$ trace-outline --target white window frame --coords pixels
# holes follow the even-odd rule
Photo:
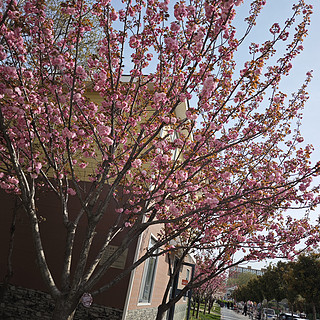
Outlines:
[[[143,274],[142,278],[139,292],[138,305],[140,305],[151,304],[154,285],[155,280],[158,261],[158,256],[154,256],[156,257],[151,257],[146,260],[144,266]],[[147,297],[144,296],[146,288],[147,276],[149,272],[150,264],[153,260],[154,262],[153,268],[151,271],[151,279],[149,284],[149,292],[147,292]],[[154,245],[157,240],[152,234],[149,241],[148,249],[149,248],[150,248]],[[156,250],[155,253],[158,253],[158,250]]]
[[[190,270],[188,267],[186,270],[186,279],[189,283],[190,277]],[[188,290],[183,297],[183,301],[186,301],[187,300]]]

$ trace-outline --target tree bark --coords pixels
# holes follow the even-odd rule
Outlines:
[[[206,314],[207,302],[207,298],[205,298],[205,302],[204,307],[203,314]]]
[[[158,308],[157,317],[156,315],[156,320],[163,320],[164,318],[164,313],[169,309],[167,308],[163,305],[159,305]]]
[[[199,318],[199,314],[200,304],[200,297],[197,301],[197,305],[196,316],[197,320]]]
[[[0,301],[2,301],[3,300],[7,290],[8,286],[9,283],[13,275],[12,257],[14,245],[14,240],[16,224],[16,220],[18,208],[20,207],[18,201],[17,197],[15,197],[15,201],[13,213],[11,226],[10,229],[10,233],[9,244],[7,262],[7,272],[4,278],[2,288],[1,286],[0,293]]]
[[[193,297],[192,301],[193,301],[192,305],[193,311],[192,312],[192,316],[196,315],[195,314],[196,308],[196,301]]]
[[[316,307],[314,301],[312,304],[313,318],[313,320],[316,320],[317,319],[316,314]]]
[[[74,317],[77,305],[77,303],[73,303],[65,299],[65,297],[61,297],[55,301],[55,308],[52,315],[52,320],[72,320]]]
[[[208,314],[212,313],[211,312],[211,311],[213,304],[213,299],[211,295],[209,299]]]

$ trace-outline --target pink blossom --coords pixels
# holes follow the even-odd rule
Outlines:
[[[82,98],[82,97],[81,93],[75,93],[73,97],[74,101],[77,102],[81,102]]]
[[[187,9],[184,3],[179,3],[181,4],[176,4],[174,10],[174,15],[177,20],[182,20],[187,14]]]
[[[197,42],[201,42],[200,44],[200,46],[202,46],[202,42],[200,41],[202,41],[205,35],[204,31],[200,29],[199,31],[198,29],[198,31],[194,37],[194,40]]]
[[[128,112],[130,111],[130,107],[126,101],[117,101],[116,103],[116,107],[119,109],[123,110],[124,112]]]
[[[111,138],[107,137],[103,137],[101,140],[101,141],[109,146],[111,146],[114,142]]]
[[[169,207],[169,212],[174,215],[180,214],[179,213],[179,209],[173,204],[172,203]]]
[[[196,120],[198,116],[196,115],[198,114],[191,112],[193,111],[187,110],[186,113],[186,117],[191,120]]]
[[[67,188],[67,193],[71,195],[72,196],[76,195],[76,191],[72,188]]]
[[[0,60],[2,60],[6,59],[7,55],[3,49],[2,45],[1,47],[0,45]]]
[[[165,116],[165,117],[162,118],[164,123],[169,124],[170,122],[170,117]]]
[[[84,66],[77,66],[76,71],[77,75],[82,79],[85,80],[87,78],[87,74],[84,68],[82,67]]]
[[[61,56],[59,56],[53,59],[52,60],[52,65],[61,67],[65,65],[65,61],[63,57]]]
[[[135,37],[137,36],[131,36],[129,42],[130,47],[132,48],[136,48],[140,46],[140,41]]]
[[[171,25],[171,31],[176,32],[178,32],[180,29],[180,25],[174,22],[172,22]]]
[[[42,164],[39,162],[35,164],[35,170],[38,175],[42,167]]]
[[[132,163],[132,167],[135,168],[136,168],[140,167],[142,163],[141,159],[135,159]]]
[[[164,39],[164,41],[166,45],[167,50],[174,52],[177,52],[179,48],[179,46],[177,40],[171,37],[168,37]]]
[[[202,98],[207,99],[211,96],[213,91],[216,89],[217,85],[217,83],[212,76],[210,76],[204,81],[203,86],[201,93]]]
[[[273,99],[273,100],[275,103],[279,103],[281,100],[279,96],[275,96]]]
[[[280,32],[281,31],[280,27],[278,23],[274,23],[270,29],[269,30],[272,34],[276,34]]]
[[[20,182],[19,181],[16,177],[10,176],[8,176],[7,181],[12,184],[16,185]]]
[[[30,175],[32,179],[36,179],[38,176],[38,174],[34,173],[30,173]]]
[[[166,94],[163,92],[155,92],[153,96],[153,101],[157,104],[164,103],[167,99]]]
[[[105,136],[110,135],[111,131],[111,128],[109,126],[103,125],[97,125],[97,128],[96,126],[97,132],[100,134],[98,135]]]
[[[289,36],[289,32],[282,32],[280,36],[280,40],[281,38],[284,42],[285,41],[287,40]]]
[[[210,21],[212,16],[214,12],[214,6],[209,4],[206,0],[206,2],[204,4],[206,18],[209,22]]]
[[[8,79],[10,78],[15,79],[17,78],[17,74],[16,69],[17,68],[13,67],[7,66],[9,67],[3,67],[3,72],[6,78]]]
[[[183,147],[184,143],[183,140],[178,138],[179,139],[175,139],[174,141],[174,145],[177,147]]]
[[[111,20],[116,21],[118,19],[119,15],[116,11],[112,11],[110,14],[110,16]]]
[[[79,164],[79,167],[83,169],[87,167],[88,163],[83,162]]]
[[[262,68],[258,68],[256,69],[255,69],[254,73],[256,74],[254,75],[258,75],[257,76],[261,74],[262,72]]]
[[[211,207],[215,207],[219,202],[219,200],[217,198],[213,197],[207,197],[205,200],[206,203]]]
[[[188,179],[188,172],[181,170],[177,172],[177,178],[180,182],[185,181]]]
[[[65,138],[72,139],[76,137],[76,133],[72,132],[67,128],[65,127],[62,131],[62,136]]]
[[[166,0],[165,2],[159,3],[159,8],[164,11],[167,12],[169,10]]]
[[[188,7],[187,5],[188,16],[193,17],[195,15],[196,9],[193,5],[189,5]]]
[[[243,0],[235,0],[235,4],[236,6],[240,6],[243,2]]]

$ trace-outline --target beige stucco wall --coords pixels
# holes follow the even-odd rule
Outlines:
[[[154,283],[152,292],[151,301],[150,303],[139,303],[139,295],[144,271],[145,263],[141,264],[134,272],[130,297],[129,298],[127,311],[123,318],[127,320],[146,319],[150,320],[155,319],[157,308],[162,302],[163,297],[169,278],[169,269],[168,260],[166,255],[160,255],[158,258]],[[149,243],[151,235],[156,238],[161,226],[159,225],[150,227],[142,236],[140,248],[139,252],[139,256],[143,255]],[[181,299],[176,305],[176,314],[175,319],[183,319],[184,317],[188,302],[187,299]],[[187,269],[189,269],[190,275],[192,271],[190,266],[184,266],[180,272],[179,279],[178,289],[183,289],[182,279],[186,279]],[[192,262],[189,256],[186,262]]]

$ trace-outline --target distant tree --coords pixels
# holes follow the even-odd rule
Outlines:
[[[280,301],[287,297],[287,283],[285,275],[288,273],[289,266],[287,263],[280,262],[275,266],[269,266],[265,273],[262,275],[250,280],[246,285],[240,286],[239,292],[235,291],[235,295],[245,297],[249,300],[252,300],[257,302],[261,302],[265,299],[268,301],[275,299],[276,301]]]
[[[195,288],[192,293],[192,297],[194,301],[194,310],[197,309],[197,315],[198,317],[199,305],[202,302],[204,302],[204,315],[208,311],[209,314],[214,302],[214,296],[218,290],[225,288],[226,276],[226,271],[218,276],[214,277],[211,279],[203,283],[202,285]],[[202,278],[206,276],[201,269],[201,261],[196,268],[196,272],[195,277],[198,274],[202,274]]]
[[[258,276],[254,274],[249,272],[245,272],[238,274],[234,277],[230,274],[226,284],[230,287],[233,286],[241,286],[245,285],[252,279],[257,277]]]
[[[316,319],[316,308],[319,304],[320,300],[320,263],[319,254],[312,253],[308,255],[304,254],[299,255],[297,261],[283,262],[278,262],[276,266],[270,266],[264,274],[256,279],[252,279],[245,285],[241,286],[233,292],[236,299],[247,300],[249,299],[258,302],[262,302],[263,299],[280,301],[283,299],[287,299],[293,313],[295,309],[300,309],[306,304],[310,304],[313,314],[313,319]]]
[[[266,272],[260,277],[259,276],[260,287],[263,293],[264,298],[268,301],[275,300],[280,301],[286,297],[287,287],[287,283],[284,277],[284,273],[287,273],[288,269],[288,264],[282,262],[278,262],[277,266],[269,266]]]
[[[279,261],[276,266],[273,266],[268,269],[266,273],[269,274],[269,278],[271,282],[271,285],[273,289],[273,297],[276,301],[280,302],[282,299],[286,298],[287,288],[286,274],[289,272],[290,268],[290,264],[280,261]]]
[[[240,286],[236,289],[234,290],[232,295],[235,300],[239,301],[247,301],[249,300],[257,302],[262,302],[264,298],[264,293],[261,284],[260,277],[258,277],[250,279],[248,283]]]
[[[313,319],[316,320],[316,315],[317,311],[316,306],[319,305],[320,299],[320,255],[312,253],[307,255],[303,254],[299,256],[297,262],[291,263],[291,268],[287,275],[288,292],[290,291],[296,296],[301,295],[305,300],[305,301],[311,305],[313,314]]]

